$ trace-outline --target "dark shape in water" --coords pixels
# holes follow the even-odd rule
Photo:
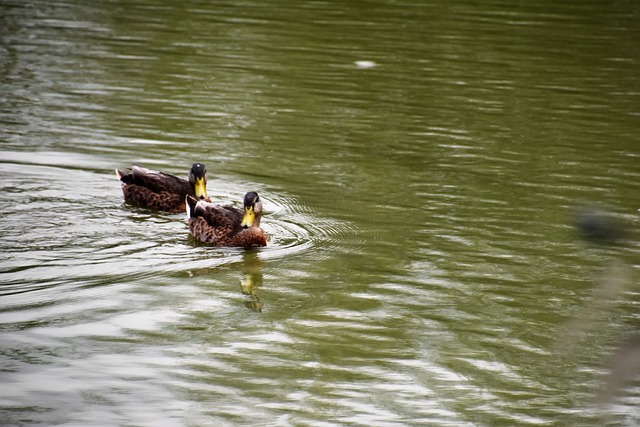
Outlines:
[[[577,228],[586,239],[596,243],[614,243],[624,238],[626,233],[619,222],[609,214],[589,206],[583,206],[578,211],[575,219]]]

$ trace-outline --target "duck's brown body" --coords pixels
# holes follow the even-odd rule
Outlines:
[[[268,237],[265,231],[259,226],[262,209],[260,200],[255,193],[247,193],[255,195],[259,207],[254,204],[247,207],[247,196],[245,196],[245,212],[229,206],[221,206],[187,197],[189,221],[189,229],[193,236],[199,241],[217,246],[240,247],[253,247],[266,246]],[[248,209],[253,217],[248,224],[246,219]]]
[[[185,208],[185,199],[187,195],[208,200],[206,193],[206,181],[204,165],[196,163],[193,166],[188,179],[183,179],[170,174],[151,170],[137,166],[133,166],[131,171],[116,170],[116,175],[121,182],[125,201],[136,205],[145,208],[175,213],[184,212]]]

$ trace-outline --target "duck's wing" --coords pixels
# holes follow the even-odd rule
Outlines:
[[[122,185],[122,189],[125,201],[146,208],[157,210],[173,212],[184,212],[184,201],[185,195],[193,192],[192,187],[188,180],[185,180],[169,174],[151,170],[137,166],[133,166],[131,171],[116,169],[115,173]]]
[[[133,183],[137,185],[142,185],[156,192],[167,192],[181,195],[182,196],[192,193],[193,191],[192,187],[188,180],[169,174],[144,168],[137,166],[133,166],[132,171]]]
[[[188,219],[199,217],[204,218],[211,226],[216,227],[225,224],[233,223],[236,217],[241,216],[240,212],[235,208],[228,206],[223,206],[217,205],[206,200],[200,200],[188,194],[185,199],[187,218]]]
[[[205,202],[199,202],[196,208],[196,214],[203,217],[209,226],[216,228],[224,228],[228,234],[235,232],[241,225],[243,215],[241,211],[235,208],[228,206],[220,206]]]
[[[123,184],[140,186],[146,188],[151,191],[157,193],[165,192],[180,195],[184,199],[184,195],[192,193],[192,187],[188,180],[177,177],[173,175],[149,169],[134,165],[131,170],[131,172],[122,170],[116,170],[116,175]]]
[[[234,236],[241,230],[242,212],[232,207],[216,205],[202,200],[198,201],[192,197],[187,196],[187,213],[189,220],[189,229],[196,239],[203,242],[221,246],[229,246]]]

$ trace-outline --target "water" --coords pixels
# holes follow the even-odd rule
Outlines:
[[[637,240],[606,247],[583,242],[571,224],[576,207],[586,202],[607,208],[632,230],[638,229],[639,150],[637,140],[640,106],[638,5],[634,2],[571,5],[554,2],[370,2],[235,2],[220,6],[205,2],[83,2],[63,1],[5,2],[0,5],[0,267],[0,420],[3,425],[471,425],[636,425],[639,389],[631,383],[606,407],[592,406],[614,347],[637,327]],[[239,204],[245,191],[258,190],[265,204],[264,228],[272,236],[268,248],[250,251],[202,246],[189,237],[184,216],[151,212],[125,205],[112,169],[134,163],[184,176],[195,160],[208,165],[210,196],[222,203]],[[589,298],[615,261],[628,273],[629,289],[604,308]],[[574,324],[583,324],[577,339],[571,333]]]

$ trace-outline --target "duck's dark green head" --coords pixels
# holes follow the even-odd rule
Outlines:
[[[194,163],[190,171],[189,176],[189,181],[194,188],[194,192],[197,199],[205,199],[208,197],[206,188],[207,178],[206,168],[204,164],[200,163]]]
[[[254,226],[259,226],[260,217],[262,213],[262,203],[257,193],[255,192],[249,192],[245,194],[244,201],[244,212],[243,219],[241,225],[244,228],[248,228]]]

